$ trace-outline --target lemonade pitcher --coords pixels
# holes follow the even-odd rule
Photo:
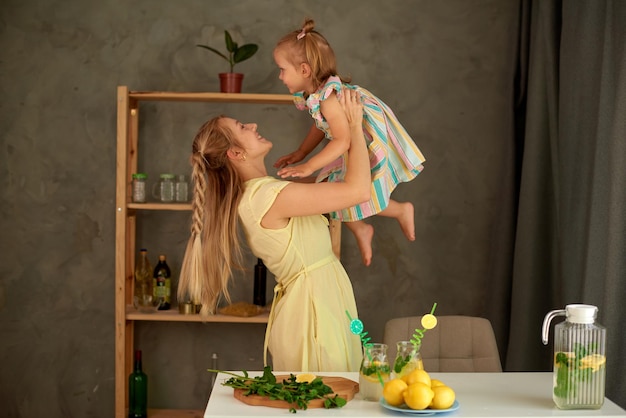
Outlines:
[[[392,372],[392,377],[397,378],[401,378],[407,375],[416,369],[423,369],[423,365],[419,349],[420,346],[415,344],[411,341],[398,341],[396,345],[397,346],[397,350]]]
[[[565,320],[555,326],[554,345],[553,399],[557,407],[561,409],[598,409],[602,407],[605,396],[606,359],[605,354],[606,329],[595,321],[598,310],[596,306],[580,304],[571,304],[566,306],[564,310],[552,310],[545,317],[542,328],[542,338],[544,345],[548,344],[549,327],[551,320],[557,316],[566,316]]]

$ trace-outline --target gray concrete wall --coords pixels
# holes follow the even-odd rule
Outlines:
[[[0,251],[4,273],[0,277],[0,415],[11,417],[112,417],[114,402],[114,290],[116,87],[125,84],[132,90],[217,91],[217,73],[227,68],[223,61],[193,45],[202,42],[222,48],[224,28],[239,41],[259,43],[259,54],[237,68],[245,73],[244,92],[287,93],[278,79],[271,52],[276,39],[311,15],[335,49],[341,73],[352,75],[354,83],[367,87],[391,106],[427,157],[426,169],[415,181],[399,186],[393,197],[415,203],[417,241],[408,243],[395,223],[386,218],[372,219],[375,229],[373,266],[363,267],[354,240],[345,228],[341,257],[353,281],[361,318],[373,339],[380,340],[386,319],[425,313],[436,300],[439,313],[484,314],[485,285],[489,270],[490,221],[501,208],[503,180],[511,145],[511,110],[518,11],[518,1],[486,0],[403,1],[353,0],[349,1],[103,0],[4,0],[0,8],[0,121],[2,190]],[[148,323],[137,326],[136,343],[144,352],[144,365],[150,379],[150,403],[152,407],[204,408],[210,388],[211,353],[218,353],[221,369],[256,369],[262,366],[263,325]],[[311,121],[292,106],[269,106],[151,103],[141,107],[141,147],[152,151],[140,157],[140,167],[154,179],[160,171],[188,172],[187,157],[195,130],[209,117],[222,112],[246,121],[257,121],[262,134],[276,143],[269,161],[296,148]],[[165,252],[176,275],[188,233],[188,214],[153,213],[141,218],[137,243],[148,247],[155,261],[157,253]],[[233,288],[234,300],[252,301],[252,272],[239,276]]]

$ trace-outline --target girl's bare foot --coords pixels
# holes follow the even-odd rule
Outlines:
[[[351,231],[355,237],[361,254],[363,264],[368,267],[371,263],[372,257],[372,242],[374,231],[373,226],[362,221],[357,221],[353,222],[347,222],[346,225]]]
[[[400,203],[401,211],[397,219],[399,223],[404,234],[409,241],[415,241],[415,234],[414,211],[414,205],[410,202]]]
[[[415,241],[415,232],[414,209],[412,202],[406,202],[400,203],[390,198],[387,208],[377,215],[393,218],[398,221],[404,235],[410,241]]]

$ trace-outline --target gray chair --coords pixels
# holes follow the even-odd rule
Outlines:
[[[502,372],[502,368],[495,336],[490,321],[484,318],[477,317],[450,315],[452,316],[437,316],[438,322],[436,327],[424,333],[420,350],[424,368],[428,372]],[[396,342],[411,339],[416,329],[422,329],[420,316],[391,319],[385,324],[383,342],[388,345],[388,354],[391,365],[396,357]]]

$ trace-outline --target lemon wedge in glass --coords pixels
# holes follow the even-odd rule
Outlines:
[[[598,354],[591,354],[593,355],[588,355],[580,359],[580,368],[582,369],[591,368],[593,372],[598,371],[606,362],[605,356]]]

